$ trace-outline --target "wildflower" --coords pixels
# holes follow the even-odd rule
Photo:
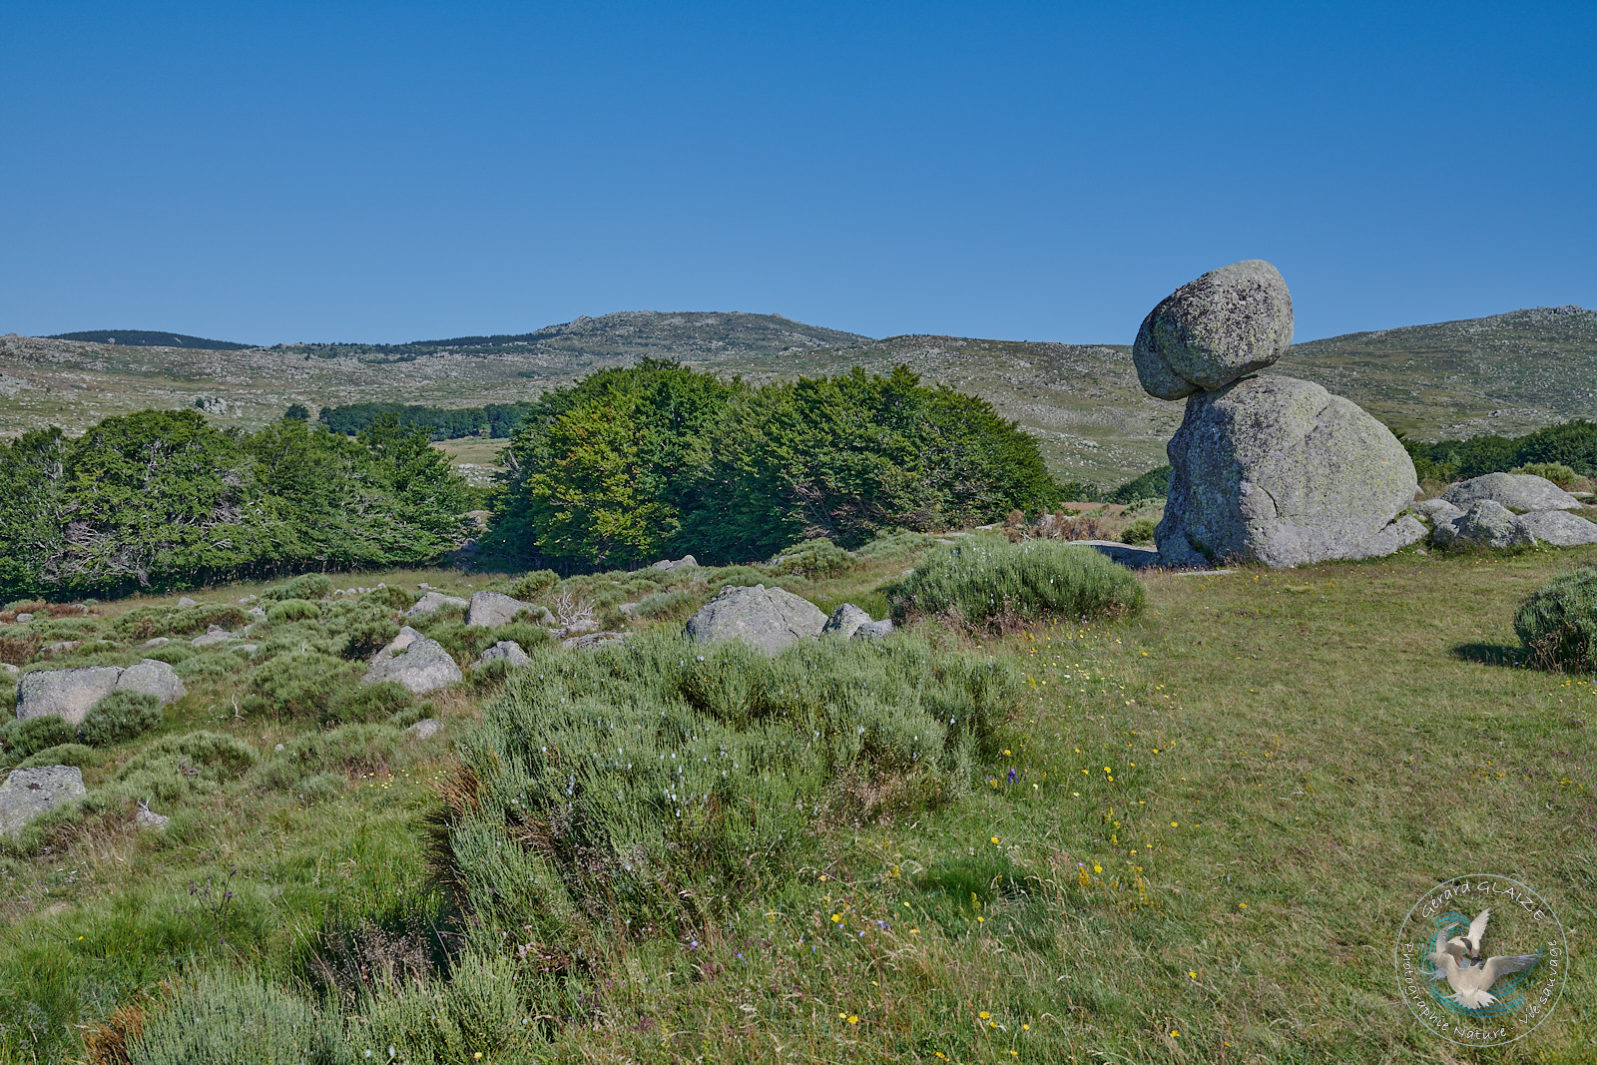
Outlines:
[[[847,1022],[852,1025],[856,1025],[859,1023],[859,1019],[858,1015],[852,1014],[847,1017]]]
[[[985,1020],[990,1019],[990,1012],[985,1010],[981,1010],[978,1015],[980,1019]]]

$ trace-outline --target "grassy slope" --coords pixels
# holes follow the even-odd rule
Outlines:
[[[0,342],[0,435],[53,422],[78,430],[105,415],[150,406],[190,405],[198,396],[220,396],[238,405],[224,420],[253,425],[278,416],[291,401],[319,406],[367,400],[467,406],[524,399],[602,367],[650,356],[679,358],[696,366],[760,381],[863,367],[878,372],[904,362],[927,378],[982,395],[1037,436],[1051,468],[1062,477],[1116,483],[1165,461],[1164,444],[1179,423],[1182,406],[1150,399],[1139,389],[1126,347],[916,336],[872,341],[771,316],[630,313],[583,320],[529,334],[417,355],[425,346],[300,346],[226,353],[81,344],[23,338]],[[1511,434],[1590,413],[1597,396],[1590,384],[1597,361],[1597,312],[1540,309],[1466,321],[1357,334],[1300,344],[1277,366],[1278,371],[1320,382],[1416,437],[1463,436],[1489,431]]]
[[[1586,1061],[1597,1053],[1597,992],[1585,974],[1597,919],[1596,686],[1513,666],[1511,611],[1532,587],[1597,551],[1565,551],[1497,558],[1408,555],[1379,562],[1202,577],[1151,576],[1148,615],[1110,630],[1058,624],[987,643],[990,653],[1017,656],[1034,684],[1015,711],[1006,757],[972,799],[907,824],[818,824],[825,861],[746,900],[699,945],[647,942],[607,962],[616,974],[586,1016],[567,1019],[552,1054],[559,1060],[892,1060],[1201,1062],[1474,1060],[1424,1036],[1395,996],[1391,946],[1406,909],[1433,883],[1464,871],[1505,872],[1534,886],[1555,905],[1568,932],[1576,967],[1555,1017],[1526,1041],[1491,1054],[1499,1061]],[[340,916],[425,910],[420,830],[448,744],[474,713],[469,697],[441,700],[449,728],[429,745],[346,733],[341,791],[320,803],[243,782],[178,814],[164,839],[118,823],[93,824],[41,860],[10,864],[0,932],[0,1013],[9,1023],[0,1060],[31,1060],[23,1043],[34,998],[88,1022],[191,957],[230,957],[288,980],[301,973],[312,933]],[[233,718],[221,680],[180,704],[181,723],[233,732],[267,753],[295,727]],[[825,606],[852,597],[880,609],[880,587],[905,561],[884,558],[824,584],[795,586]],[[188,885],[236,869],[236,899],[218,916],[195,904]],[[391,573],[389,581],[425,579],[469,592],[458,576]]]

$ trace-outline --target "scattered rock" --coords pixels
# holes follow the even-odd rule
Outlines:
[[[605,631],[576,636],[562,640],[562,648],[566,650],[588,649],[616,642],[624,642],[628,637],[627,633]]]
[[[767,588],[762,584],[754,586],[726,586],[687,621],[685,633],[701,643],[739,638],[757,649],[773,654],[800,640],[818,637],[827,622],[826,615],[807,600],[778,587]]]
[[[240,653],[252,657],[258,653],[259,649],[259,645],[255,643],[243,643],[236,650]]]
[[[206,647],[228,642],[237,638],[234,634],[216,625],[210,625],[206,633],[191,640],[191,644],[196,647]]]
[[[854,640],[866,640],[881,639],[893,634],[895,627],[891,618],[874,621],[869,621],[859,626],[854,632],[850,638]]]
[[[198,606],[198,602],[189,597],[185,596],[178,600],[176,605],[181,608],[190,608]]]
[[[1160,302],[1143,322],[1133,348],[1134,364],[1144,390],[1159,399],[1181,399],[1197,391],[1218,389],[1276,362],[1290,348],[1293,332],[1293,311],[1288,287],[1274,266],[1262,260],[1246,260],[1212,271],[1185,285]]]
[[[652,563],[650,568],[655,570],[668,571],[687,566],[699,566],[696,559],[692,554],[688,554],[677,560],[664,559]]]
[[[21,624],[29,623],[33,620],[35,615],[30,612],[24,612],[16,615],[15,619],[16,623]]]
[[[41,648],[42,652],[49,655],[60,655],[72,651],[81,645],[81,641],[71,640],[66,640],[44,644]]]
[[[573,621],[555,631],[554,635],[561,638],[581,635],[594,632],[601,628],[599,621],[589,618],[582,618]]]
[[[247,606],[258,601],[260,596],[252,594],[251,595],[247,595],[237,600],[237,604],[243,606]]]
[[[423,694],[441,689],[462,680],[463,676],[453,658],[441,645],[406,625],[395,639],[375,656],[368,671],[362,679],[367,685],[389,680],[398,682],[415,694]]]
[[[0,663],[0,668],[10,675],[14,677],[20,674],[20,668],[14,664],[8,663]]]
[[[845,603],[837,608],[826,621],[822,629],[822,634],[833,634],[845,639],[852,637],[861,626],[871,623],[871,617],[867,612],[851,603]]]
[[[166,637],[156,637],[146,641],[140,646],[146,648],[155,648],[164,646],[171,642],[170,638]]]
[[[148,808],[147,801],[139,801],[136,817],[136,825],[142,830],[164,830],[170,822],[170,817],[155,813]]]
[[[1418,483],[1408,453],[1386,427],[1351,402],[1309,382],[1283,376],[1263,375],[1244,379],[1222,389],[1190,397],[1182,424],[1167,448],[1173,469],[1166,511],[1155,533],[1162,564],[1179,567],[1255,560],[1274,567],[1288,567],[1334,559],[1356,559],[1388,554],[1425,536],[1424,526],[1415,517],[1397,515],[1411,503]]]
[[[474,594],[469,602],[467,621],[468,627],[498,627],[509,623],[521,612],[535,609],[535,605],[521,601],[501,593],[485,591]]]
[[[429,739],[440,731],[443,723],[438,719],[428,717],[416,722],[405,730],[406,734],[423,741]]]
[[[1464,510],[1439,497],[1413,503],[1409,509],[1434,526],[1451,521],[1462,514]]]
[[[463,598],[447,595],[434,591],[429,591],[404,613],[406,617],[419,617],[433,613],[446,606],[451,606],[463,608],[467,607],[467,601]]]
[[[171,665],[157,660],[145,659],[122,671],[114,689],[147,693],[159,698],[163,706],[183,697],[186,693],[186,687]]]
[[[508,660],[512,666],[520,666],[526,664],[530,658],[516,641],[499,641],[492,647],[485,650],[478,659],[478,665],[483,665],[496,660]]]
[[[1490,500],[1516,512],[1577,509],[1581,504],[1577,499],[1547,479],[1529,474],[1493,473],[1479,477],[1454,483],[1444,492],[1442,499],[1460,508],[1466,508],[1476,500]]]
[[[1518,523],[1514,514],[1502,504],[1490,499],[1474,501],[1458,518],[1437,525],[1430,535],[1434,544],[1445,547],[1465,544],[1491,547],[1501,549],[1532,544],[1531,534]]]
[[[259,620],[264,620],[267,616],[267,611],[263,608],[257,606],[252,608],[246,612],[248,616],[254,617]]]
[[[90,709],[115,688],[123,670],[117,667],[88,667],[62,670],[40,671],[23,674],[18,682],[16,714],[18,720],[56,713],[72,726],[80,725]]]
[[[1587,519],[1563,510],[1546,510],[1519,515],[1514,523],[1535,542],[1560,547],[1579,546],[1597,543],[1597,525]]]
[[[13,770],[0,785],[0,830],[16,838],[28,823],[49,812],[87,794],[80,769],[71,766],[55,765]]]

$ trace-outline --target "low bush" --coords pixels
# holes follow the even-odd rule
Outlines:
[[[162,703],[157,696],[145,692],[125,691],[114,691],[101,700],[88,712],[79,728],[79,736],[86,745],[101,747],[123,742],[155,730],[162,723]]]
[[[42,639],[37,633],[29,631],[21,633],[0,635],[0,662],[19,666],[28,664],[38,652],[43,643]]]
[[[1559,487],[1567,490],[1575,484],[1580,475],[1571,467],[1563,463],[1551,462],[1531,462],[1520,466],[1510,472],[1518,474],[1526,474],[1541,477],[1551,481]]]
[[[394,639],[400,631],[400,625],[394,619],[392,610],[381,601],[366,600],[336,603],[330,610],[323,627],[328,636],[332,638],[340,656],[348,659],[365,661]]]
[[[1542,667],[1580,673],[1597,672],[1597,567],[1585,566],[1553,579],[1528,597],[1516,611],[1514,628],[1526,650],[1528,660]]]
[[[855,561],[854,555],[826,538],[806,540],[785,549],[768,563],[776,572],[797,574],[812,580],[822,580],[840,575],[852,567]]]
[[[522,990],[529,982],[528,974],[508,958],[468,953],[455,962],[447,980],[397,982],[375,988],[365,995],[347,1039],[353,1051],[381,1062],[391,1045],[404,1062],[420,1065],[449,1065],[474,1062],[482,1047],[492,1047],[496,1058],[508,1061],[532,1061],[547,1047],[543,1030],[523,1001]]]
[[[325,724],[375,721],[399,713],[409,706],[413,700],[413,694],[402,685],[392,680],[373,684],[359,684],[345,689],[334,698],[319,719]]]
[[[174,671],[181,677],[188,680],[204,678],[217,678],[235,675],[248,668],[248,661],[239,654],[225,649],[212,650],[185,658],[175,664]]]
[[[12,720],[0,726],[0,747],[6,760],[11,762],[20,761],[39,751],[74,741],[76,734],[75,729],[59,716],[54,714],[47,714],[22,720]]]
[[[206,632],[212,625],[231,630],[238,629],[248,624],[251,618],[237,607],[222,605],[200,605],[188,608],[172,606],[151,606],[139,607],[124,614],[111,624],[112,631],[120,638],[131,641],[142,641],[161,636],[173,637],[193,635]]]
[[[79,743],[66,743],[41,750],[24,759],[13,768],[23,769],[39,766],[67,765],[82,768],[93,764],[96,759],[95,752],[89,747]]]
[[[396,586],[383,585],[360,597],[359,602],[376,605],[390,611],[404,611],[416,602],[416,596]]]
[[[1120,537],[1121,542],[1129,544],[1149,544],[1154,542],[1158,520],[1150,516],[1141,516],[1128,523],[1122,531]]]
[[[339,1024],[323,1019],[314,1005],[250,972],[215,969],[188,974],[177,986],[169,1001],[148,1011],[140,1030],[127,1040],[125,1061],[132,1065],[192,1065],[199,1062],[227,1062],[231,1065],[283,1065],[350,1060],[342,1044]]]
[[[305,599],[291,598],[273,604],[267,611],[267,621],[272,624],[280,624],[289,622],[318,619],[321,614],[321,608],[319,604]]]
[[[248,743],[231,736],[202,730],[159,738],[137,753],[117,771],[106,799],[157,799],[166,803],[177,803],[194,794],[206,794],[239,777],[258,760],[257,752]]]
[[[319,718],[329,713],[336,700],[353,679],[349,662],[314,651],[299,651],[283,655],[257,668],[251,676],[242,707],[249,712],[298,717]]]
[[[898,531],[879,536],[875,539],[859,548],[856,553],[858,558],[873,560],[906,556],[935,545],[936,541],[933,536],[923,533],[911,531]]]
[[[322,574],[306,574],[299,577],[271,585],[261,592],[261,599],[272,601],[284,601],[292,599],[321,599],[331,594],[334,585],[331,578]]]
[[[1078,619],[1109,619],[1134,616],[1143,608],[1147,593],[1132,572],[1112,562],[1095,551],[1049,540],[1029,540],[1013,545],[992,537],[975,537],[930,554],[889,595],[895,618],[903,621],[928,616],[940,616],[969,627],[1001,630],[1054,615]]]
[[[560,576],[552,570],[542,569],[523,574],[510,585],[509,594],[518,599],[529,601],[535,601],[556,587],[560,582]]]
[[[449,790],[448,840],[443,862],[463,901],[494,929],[519,930],[530,921],[532,938],[563,950],[570,939],[627,926],[635,934],[694,926],[714,903],[765,877],[783,874],[808,843],[810,827],[823,812],[864,819],[948,801],[969,788],[972,765],[995,754],[997,728],[1018,685],[1012,668],[943,651],[909,635],[882,642],[819,641],[803,643],[771,658],[735,641],[708,649],[676,635],[650,634],[623,645],[576,655],[540,647],[485,712],[482,724],[460,740],[464,786]]]
[[[184,642],[175,642],[152,648],[139,648],[139,653],[144,657],[159,661],[175,666],[195,656],[198,652],[191,644]]]
[[[697,602],[697,597],[691,592],[684,590],[674,590],[650,594],[638,602],[633,612],[634,616],[647,619],[658,620],[674,616],[685,618],[690,607]]]

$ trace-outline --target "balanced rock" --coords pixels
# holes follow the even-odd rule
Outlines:
[[[1142,323],[1132,352],[1140,383],[1147,392],[1160,399],[1178,400],[1201,390],[1213,391],[1276,362],[1289,349],[1294,331],[1291,297],[1283,278],[1272,264],[1261,260],[1246,260],[1210,272],[1183,286],[1159,303]]]
[[[369,685],[394,680],[415,694],[425,694],[461,681],[464,677],[452,656],[437,642],[406,626],[392,642],[377,653],[362,680]]]
[[[1502,549],[1530,545],[1532,541],[1531,534],[1521,526],[1513,513],[1500,503],[1490,499],[1482,499],[1471,503],[1463,513],[1450,521],[1438,524],[1432,532],[1432,541],[1440,547],[1471,545]]]
[[[512,641],[499,641],[493,646],[485,650],[478,659],[478,665],[483,665],[498,660],[506,660],[513,666],[525,665],[530,659],[518,642]]]
[[[431,614],[446,606],[464,608],[468,607],[468,602],[463,598],[448,595],[435,591],[429,591],[405,612],[405,617],[418,617]]]
[[[851,603],[845,603],[837,608],[826,621],[822,631],[822,635],[836,635],[846,639],[851,638],[862,625],[870,624],[872,620],[869,613]]]
[[[535,604],[527,603],[501,593],[485,591],[474,594],[469,602],[467,622],[468,627],[498,627],[509,623],[521,612],[535,609]]]
[[[163,706],[183,697],[186,693],[185,685],[171,665],[155,659],[145,659],[122,671],[116,683],[116,690],[141,692],[153,695],[160,699]]]
[[[1520,515],[1515,518],[1515,525],[1531,537],[1534,543],[1563,547],[1587,545],[1597,543],[1597,525],[1587,519],[1563,510],[1545,510]]]
[[[72,726],[80,725],[91,708],[115,689],[123,670],[117,667],[88,667],[49,671],[38,671],[25,674],[18,680],[16,718],[21,720],[55,713]]]
[[[1551,481],[1535,475],[1497,472],[1455,483],[1449,486],[1441,498],[1457,507],[1466,508],[1477,500],[1490,500],[1516,512],[1577,509],[1581,505],[1578,499],[1561,489]]]
[[[1357,559],[1388,554],[1425,536],[1425,526],[1411,515],[1398,516],[1412,501],[1418,482],[1408,454],[1388,429],[1356,405],[1313,383],[1283,376],[1267,375],[1247,378],[1219,390],[1189,398],[1183,422],[1167,448],[1173,470],[1165,513],[1155,532],[1162,564],[1175,567],[1205,566],[1225,562],[1259,561],[1273,567],[1288,567],[1335,559]]]
[[[0,830],[16,838],[28,823],[55,809],[87,794],[80,769],[71,766],[53,765],[13,770],[0,785]]]
[[[767,588],[762,584],[751,587],[743,586],[726,586],[687,621],[685,629],[687,635],[700,642],[739,639],[764,652],[773,654],[798,641],[819,637],[828,617],[807,600],[778,587]]]

